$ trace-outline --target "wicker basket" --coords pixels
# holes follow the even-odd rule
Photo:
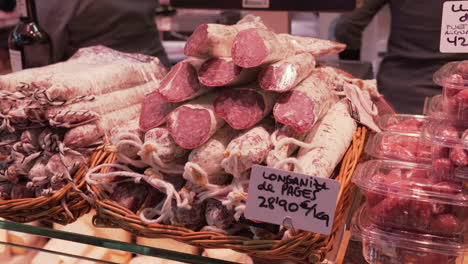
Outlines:
[[[47,197],[46,196],[34,198],[30,198],[10,200],[0,200],[0,217],[4,218],[8,220],[21,223],[25,223],[40,220],[57,223],[65,225],[73,222],[81,216],[89,212],[92,206],[73,188],[71,183],[68,184],[52,195]],[[76,173],[73,178],[73,182],[78,189],[85,192],[86,188],[85,175],[87,171],[87,167],[83,165]],[[104,161],[109,154],[101,151],[96,151],[90,158],[91,162],[90,166],[95,167]]]
[[[314,263],[324,260],[327,253],[331,251],[335,241],[335,237],[346,220],[346,215],[351,202],[351,197],[354,187],[351,180],[354,171],[360,159],[365,144],[367,129],[360,126],[353,137],[353,141],[341,163],[339,173],[336,179],[341,182],[341,189],[339,194],[332,235],[325,235],[303,231],[287,240],[254,240],[246,237],[236,236],[229,236],[212,232],[197,232],[181,227],[157,224],[146,224],[141,221],[138,215],[108,199],[108,195],[95,186],[91,186],[95,196],[95,203],[97,214],[93,219],[94,225],[100,227],[120,227],[138,236],[153,238],[170,238],[202,248],[228,248],[254,256],[269,259],[289,259]],[[106,162],[113,162],[116,158],[112,154],[107,157]]]

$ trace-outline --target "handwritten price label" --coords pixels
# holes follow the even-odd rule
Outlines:
[[[468,53],[468,1],[449,1],[444,3],[443,8],[443,14],[442,19],[441,32],[440,51],[446,53]]]
[[[262,166],[255,165],[252,169],[249,187],[247,203],[245,213],[245,217],[249,219],[283,225],[288,218],[288,223],[292,223],[294,228],[323,234],[327,235],[331,233],[336,206],[337,199],[340,187],[340,182],[333,180],[320,178]]]

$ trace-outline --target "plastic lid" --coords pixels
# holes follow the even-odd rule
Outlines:
[[[368,154],[379,159],[388,159],[429,164],[432,162],[432,154],[430,145],[424,143],[421,139],[420,134],[416,133],[390,132],[386,132],[381,132],[371,136],[369,139],[365,149]]]
[[[422,115],[398,114],[391,114],[387,115],[379,116],[376,121],[378,125],[383,131],[400,132],[416,133],[421,131],[423,126],[427,120],[427,117]]]
[[[445,87],[463,89],[468,87],[468,60],[463,61],[459,61],[451,62],[445,65],[438,70],[433,76],[433,80],[435,83]]]
[[[460,123],[448,120],[433,120],[426,123],[421,134],[425,142],[429,142],[437,144],[437,145],[452,148],[456,147],[460,147],[468,149],[468,124],[460,124]]]
[[[406,249],[437,253],[452,256],[457,256],[462,254],[468,252],[468,245],[463,242],[464,238],[461,237],[449,239],[446,237],[442,237],[434,235],[426,234],[395,230],[390,231],[383,230],[373,224],[369,220],[368,213],[364,206],[363,206],[354,214],[351,226],[352,238],[356,240],[365,239],[383,247],[394,245],[397,247]]]
[[[468,195],[462,181],[453,181],[443,180],[451,177],[442,177],[432,170],[432,167],[428,165],[388,160],[371,160],[366,162],[359,164],[353,176],[353,181],[358,187],[366,192],[371,192],[384,195],[392,194],[420,201],[425,201],[437,204],[448,204],[462,206],[468,206]]]

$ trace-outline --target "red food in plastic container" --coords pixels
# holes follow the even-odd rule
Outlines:
[[[443,111],[452,119],[468,121],[468,70],[468,61],[455,61],[457,62],[452,62],[445,65],[434,74],[433,81],[443,87]]]
[[[417,232],[448,237],[456,237],[462,235],[468,226],[468,215],[467,190],[463,185],[463,181],[447,181],[445,177],[434,173],[431,166],[398,161],[382,160],[371,160],[359,165],[353,178],[353,182],[360,188],[367,198],[365,206],[369,213],[369,221],[383,229],[395,229],[412,232]]]
[[[362,241],[363,247],[363,255],[366,261],[371,264],[454,264],[463,264],[467,258],[466,253],[467,250],[461,238],[448,239],[445,237],[394,230],[390,231],[384,230],[373,224],[369,217],[370,213],[364,208],[360,208],[354,216],[351,227],[352,239]]]
[[[428,121],[427,117],[420,115],[398,114],[390,114],[388,115],[379,116],[376,121],[378,125],[383,131],[398,132],[417,133],[421,131],[424,124]]]
[[[429,122],[425,125],[421,135],[422,135],[423,140],[432,146],[433,165],[436,170],[440,171],[444,170],[453,173],[456,177],[461,178],[468,179],[468,124],[462,124],[459,122],[448,120],[434,120]]]
[[[392,132],[381,132],[370,137],[366,147],[366,152],[372,156],[381,159],[387,159],[404,161],[421,163],[430,164],[432,155],[431,146],[424,143],[421,139],[419,134],[412,133]]]

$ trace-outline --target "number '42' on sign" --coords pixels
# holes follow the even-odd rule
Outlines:
[[[247,203],[245,213],[245,217],[252,220],[261,221],[281,225],[285,225],[286,222],[294,228],[323,234],[327,235],[331,233],[336,206],[337,199],[340,187],[340,182],[334,180],[322,178],[256,165],[252,169],[249,186]]]
[[[468,53],[468,1],[445,1],[443,7],[443,11],[441,28],[440,51],[444,53]]]

